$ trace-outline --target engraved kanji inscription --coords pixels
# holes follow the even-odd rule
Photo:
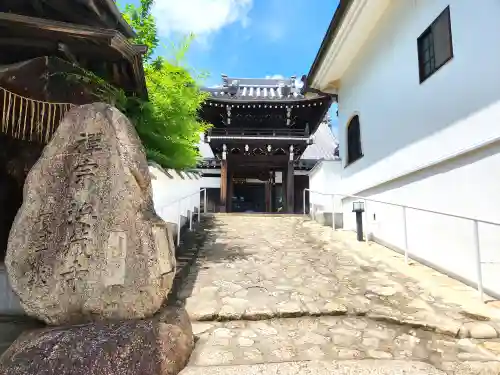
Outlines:
[[[79,148],[80,152],[87,152],[91,153],[95,151],[102,151],[102,138],[103,134],[100,132],[96,133],[79,133],[80,137],[77,141]]]
[[[111,232],[108,237],[106,255],[106,273],[104,279],[105,286],[122,285],[125,283],[125,273],[127,249],[127,238],[125,232]]]
[[[38,231],[35,232],[33,240],[33,249],[36,253],[44,251],[48,249],[48,245],[49,239],[52,233],[50,226],[50,221],[51,213],[42,213],[39,217],[39,224]]]
[[[165,228],[157,227],[153,227],[152,231],[155,241],[156,249],[156,253],[158,265],[159,274],[160,276],[173,271],[175,264],[172,262],[175,262],[175,258],[169,256],[171,253],[168,240],[167,233]]]
[[[75,177],[75,181],[77,184],[82,182],[87,178],[91,177],[95,177],[98,167],[98,163],[94,161],[91,157],[87,156],[83,156],[80,160],[78,160],[76,164],[74,169]]]

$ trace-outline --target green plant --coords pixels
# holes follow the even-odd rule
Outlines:
[[[178,61],[171,61],[163,59],[158,59],[153,63],[144,66],[149,97],[147,101],[125,95],[124,91],[110,84],[100,77],[89,71],[79,68],[77,73],[66,73],[68,79],[77,80],[91,88],[96,101],[103,101],[114,105],[128,117],[135,126],[147,153],[148,158],[166,168],[182,169],[195,167],[199,156],[197,145],[199,141],[199,135],[207,129],[210,125],[199,120],[198,109],[207,97],[207,93],[200,91],[199,87],[187,69],[182,66]],[[179,51],[175,54],[180,59],[186,51],[188,44],[184,43],[184,49]]]
[[[163,166],[178,169],[194,167],[199,157],[197,146],[200,134],[208,128],[209,124],[199,121],[198,114],[199,107],[207,97],[207,93],[202,92],[188,70],[176,62],[161,59],[157,59],[154,63],[145,66],[146,79],[149,96],[149,103],[143,103],[141,110],[130,114],[131,119],[135,122],[137,130],[147,150],[148,157]]]
[[[172,45],[169,51],[171,57],[167,59],[161,56],[153,57],[159,44],[158,34],[155,20],[151,12],[154,0],[140,0],[139,7],[131,4],[126,5],[123,15],[136,32],[137,36],[133,43],[148,45],[148,52],[144,57],[144,68],[149,98],[149,102],[139,102],[133,100],[126,103],[124,112],[133,121],[147,151],[148,158],[165,167],[179,169],[195,167],[199,156],[197,145],[199,141],[199,135],[206,130],[209,125],[199,121],[198,112],[200,106],[207,97],[207,93],[201,92],[196,81],[202,79],[202,75],[194,78],[187,68],[183,64],[185,55],[194,37],[191,35],[183,39],[179,45]]]
[[[199,156],[198,147],[199,137],[210,125],[199,120],[198,113],[199,108],[208,95],[201,91],[197,83],[204,75],[194,77],[183,64],[185,55],[194,36],[191,35],[183,39],[179,45],[171,45],[169,59],[160,56],[153,60],[152,57],[159,43],[155,21],[150,11],[154,0],[141,0],[140,6],[126,5],[123,16],[136,31],[137,37],[133,42],[148,45],[148,53],[144,58],[144,68],[149,100],[147,101],[125,95],[124,91],[110,84],[104,79],[90,72],[78,67],[78,72],[68,74],[68,78],[82,81],[90,89],[97,100],[113,104],[132,121],[145,147],[148,158],[166,168],[183,169],[195,167]]]
[[[159,40],[157,30],[155,19],[151,13],[151,10],[154,0],[141,0],[140,4],[138,7],[131,4],[127,4],[123,13],[122,14],[125,20],[133,27],[136,32],[137,36],[134,41],[137,44],[147,45],[148,51],[144,56],[144,61],[149,61],[159,44]]]

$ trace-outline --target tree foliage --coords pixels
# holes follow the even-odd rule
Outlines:
[[[155,20],[151,12],[151,10],[154,0],[141,0],[139,8],[131,4],[127,4],[123,13],[124,19],[133,27],[136,32],[137,36],[134,41],[137,44],[147,45],[148,51],[144,57],[145,62],[149,60],[159,44],[158,34]]]
[[[133,98],[123,99],[123,93],[108,86],[102,89],[101,95],[116,97],[115,105],[125,113],[135,125],[139,135],[146,149],[148,158],[167,168],[183,169],[195,166],[199,156],[197,145],[199,141],[199,135],[207,129],[208,124],[201,122],[198,117],[198,110],[203,101],[207,98],[207,94],[201,91],[197,82],[202,76],[193,76],[183,63],[188,48],[193,39],[193,35],[186,37],[179,45],[170,47],[170,59],[159,56],[153,59],[154,54],[159,44],[158,34],[155,20],[151,13],[154,0],[141,0],[138,7],[131,4],[126,5],[123,16],[136,32],[137,36],[133,43],[148,45],[148,52],[144,59],[144,68],[149,98],[146,102]]]
[[[197,145],[200,139],[200,133],[206,130],[207,125],[198,120],[198,109],[206,98],[206,94],[201,92],[190,74],[184,67],[166,60],[157,60],[153,63],[145,66],[146,77],[150,101],[147,106],[133,115],[138,133],[147,149],[148,157],[163,166],[178,169],[183,168],[194,167],[199,156]],[[183,52],[179,50],[178,55]]]

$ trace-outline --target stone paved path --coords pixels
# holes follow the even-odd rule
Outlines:
[[[209,236],[178,295],[185,303],[198,339],[189,367],[185,370],[188,375],[202,366],[253,365],[267,363],[321,361],[335,367],[336,361],[408,361],[425,362],[449,374],[500,374],[500,338],[499,311],[481,304],[467,287],[423,266],[413,267],[398,263],[398,256],[384,248],[356,243],[349,234],[337,232],[301,217],[293,216],[235,215],[217,215],[207,222]],[[405,373],[430,373],[416,370]]]

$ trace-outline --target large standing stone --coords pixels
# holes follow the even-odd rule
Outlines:
[[[63,328],[52,328],[25,333],[15,341],[0,359],[0,374],[5,375],[175,375],[186,365],[194,346],[192,330],[187,313],[181,309],[172,309],[152,319],[122,321],[110,323],[99,322]]]
[[[116,109],[106,104],[96,103],[75,108],[67,114],[40,158],[29,173],[25,182],[23,203],[14,221],[10,234],[6,260],[6,264],[12,286],[27,313],[50,324],[63,324],[88,321],[105,318],[127,319],[151,316],[159,309],[171,288],[175,270],[174,248],[166,225],[156,214],[153,207],[151,184],[148,167],[143,148],[134,128],[126,117]]]

